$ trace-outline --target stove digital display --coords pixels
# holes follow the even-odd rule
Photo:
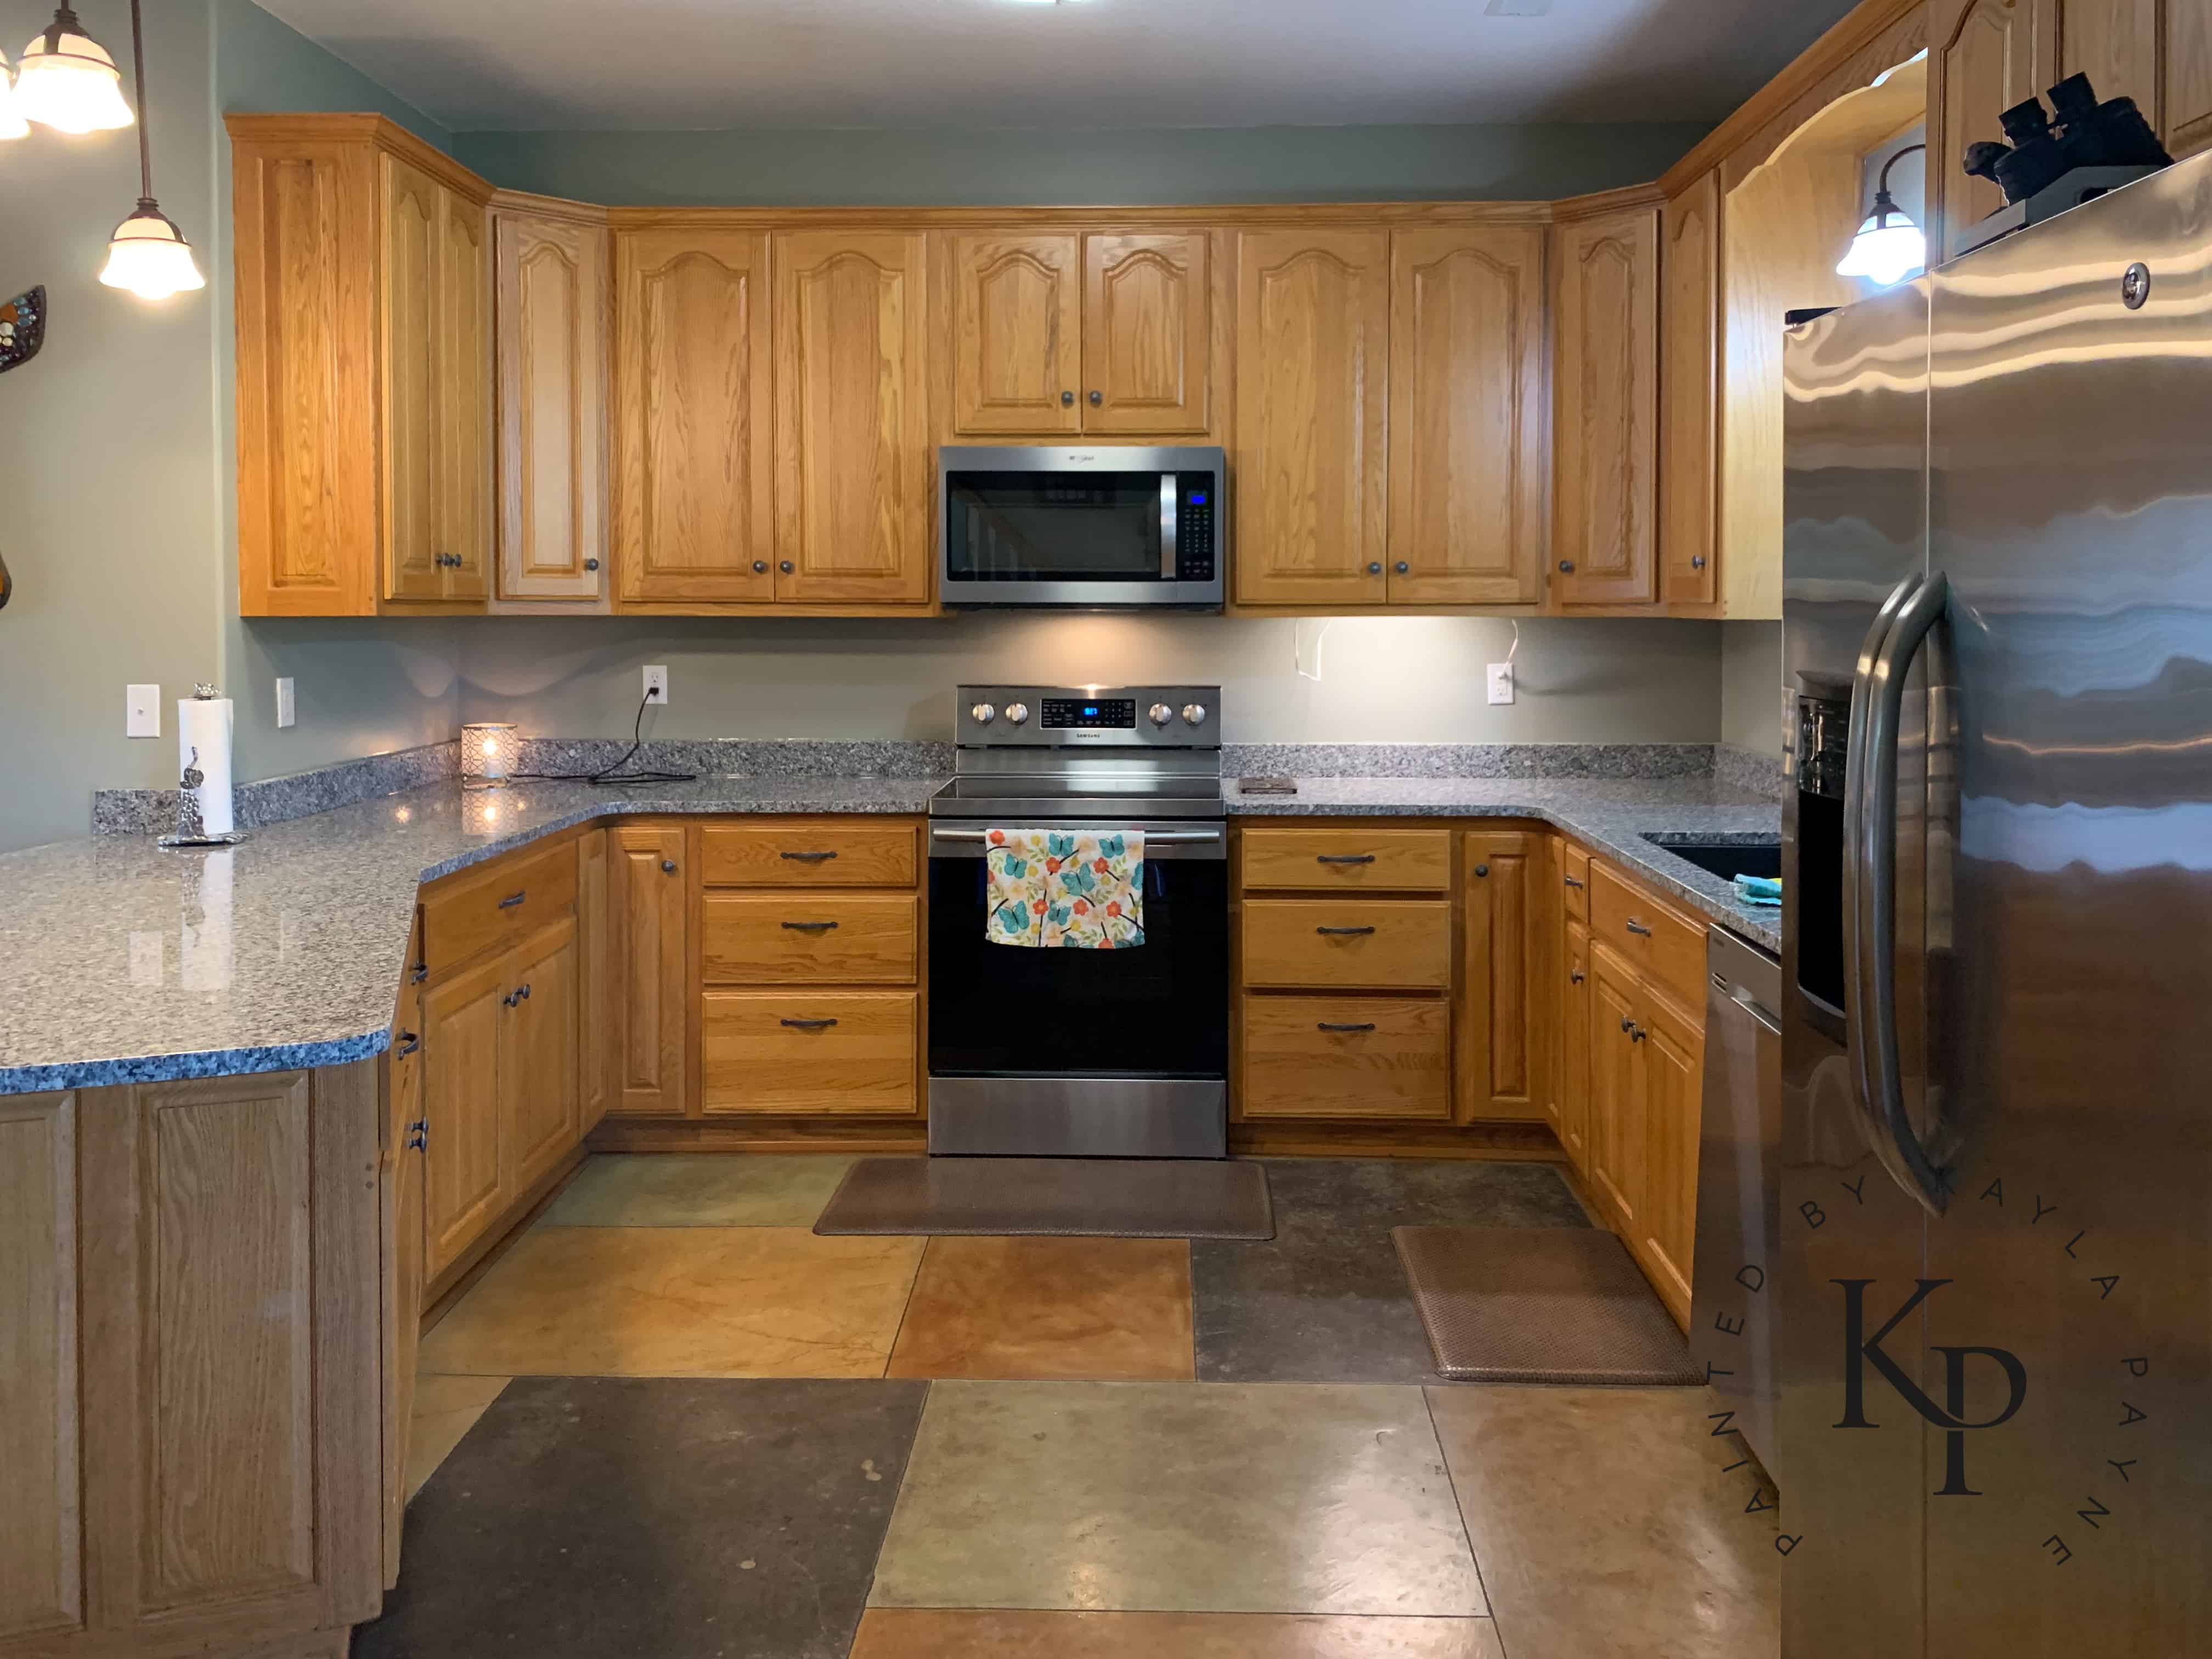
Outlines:
[[[1133,699],[1045,699],[1042,704],[1042,726],[1044,729],[1083,730],[1134,730],[1137,708]]]

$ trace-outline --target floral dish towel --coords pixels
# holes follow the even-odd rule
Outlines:
[[[1104,832],[996,828],[987,830],[987,939],[991,943],[1026,947],[1133,949],[1145,943],[1142,913],[1145,848],[1142,831]]]

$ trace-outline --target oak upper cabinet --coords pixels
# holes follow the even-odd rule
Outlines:
[[[933,465],[928,396],[929,319],[925,238],[921,233],[838,230],[779,233],[774,240],[777,483],[776,599],[811,605],[927,606],[932,592]]]
[[[490,230],[484,204],[448,189],[442,191],[435,323],[438,349],[439,388],[436,460],[439,471],[438,546],[447,556],[445,598],[481,599],[489,595],[495,536],[493,501],[494,406],[492,350],[493,264]]]
[[[1461,994],[1458,1116],[1462,1121],[1544,1119],[1548,1085],[1542,996],[1542,963],[1548,954],[1539,919],[1549,912],[1547,836],[1529,831],[1481,831],[1462,836],[1464,904]]]
[[[1080,332],[1083,300],[1078,235],[953,234],[945,237],[953,315],[951,337],[951,428],[957,434],[980,435],[1074,433],[1082,430],[1084,409],[1078,389],[1082,370]]]
[[[1555,228],[1554,384],[1554,591],[1563,605],[1641,605],[1656,599],[1657,489],[1659,215],[1654,208],[1638,204],[1565,220]]]
[[[1082,238],[1084,299],[1080,412],[1085,434],[1113,435],[1202,434],[1210,429],[1212,344],[1212,234],[1203,231],[1156,232],[1095,232]]]
[[[630,823],[610,830],[609,888],[619,1051],[619,1090],[608,1101],[611,1114],[682,1115],[688,1106],[688,1002],[690,972],[685,830],[681,827]]]
[[[1244,605],[1364,607],[1387,601],[1387,394],[1391,289],[1389,234],[1383,231],[1314,228],[1242,232],[1237,251],[1235,468],[1238,477],[1234,594]]]
[[[2201,0],[2158,0],[2162,16],[2163,64],[2160,120],[2168,149],[2177,156],[2191,154],[2212,142],[2212,8]],[[2128,85],[2116,89],[2142,100],[2142,94]],[[2108,96],[2113,94],[2100,83],[2099,90]]]
[[[1389,450],[1388,599],[1395,604],[1530,604],[1539,599],[1548,529],[1545,374],[1544,233],[1534,226],[1399,231],[1392,237]]]
[[[498,459],[498,598],[515,601],[596,601],[606,593],[606,466],[609,333],[609,240],[603,210],[504,196],[494,202]]]
[[[1720,308],[1720,178],[1717,171],[1706,173],[1681,194],[1668,200],[1662,212],[1661,394],[1659,539],[1662,601],[1669,606],[1710,605],[1717,601]]]
[[[1956,252],[1974,225],[2004,205],[2003,194],[1992,181],[1964,174],[1960,164],[1968,144],[1983,140],[2002,141],[2001,112],[2047,88],[2056,80],[2057,0],[1931,0],[1929,9],[1929,155],[1927,208],[1941,239],[1942,258]],[[2073,0],[2075,6],[2124,3],[2124,0]],[[2105,97],[2119,89],[2100,86]]]
[[[2061,0],[2057,18],[2057,79],[2079,72],[2088,74],[2101,99],[2124,95],[2134,98],[2154,130],[2164,131],[2164,82],[2160,46],[2163,15],[2172,17],[2174,27],[2185,31],[2191,21],[2183,14],[2192,14],[2200,30],[2211,13],[2201,0]]]
[[[769,237],[763,233],[686,226],[623,228],[614,236],[617,304],[615,374],[616,522],[622,601],[639,605],[773,601],[775,428],[769,327]]]

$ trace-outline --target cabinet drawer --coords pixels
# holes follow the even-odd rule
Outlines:
[[[707,895],[702,906],[702,977],[709,984],[915,983],[917,966],[917,899],[911,895]]]
[[[1705,930],[1662,903],[1608,866],[1598,861],[1591,866],[1592,932],[1614,947],[1647,983],[1654,984],[1680,1000],[1687,1010],[1701,1014],[1705,1005],[1706,946]]]
[[[1590,896],[1591,860],[1587,849],[1568,842],[1563,845],[1561,864],[1564,899],[1566,915],[1588,923],[1590,917]]]
[[[1242,833],[1243,886],[1245,890],[1365,890],[1447,891],[1450,876],[1450,833],[1443,830],[1246,830]]]
[[[708,1115],[744,1114],[912,1115],[917,1108],[918,994],[911,992],[778,993],[714,991],[703,998],[702,1109]]]
[[[1243,905],[1243,983],[1255,988],[1439,990],[1450,987],[1451,906],[1443,902],[1360,900],[1251,900]]]
[[[574,909],[577,861],[573,843],[541,851],[517,854],[501,860],[490,870],[425,896],[421,908],[425,961],[433,974],[443,974],[486,949],[520,939]]]
[[[873,824],[863,823],[809,820],[775,824],[708,827],[702,832],[701,864],[702,883],[708,887],[915,887],[918,877],[917,830],[912,823]]]
[[[1243,1001],[1241,1106],[1246,1119],[1307,1117],[1441,1121],[1451,1117],[1449,1005],[1445,1000],[1319,997],[1250,997]]]

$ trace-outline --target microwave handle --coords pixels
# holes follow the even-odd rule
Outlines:
[[[1178,528],[1179,475],[1173,471],[1164,471],[1160,478],[1161,565],[1160,578],[1164,582],[1173,582],[1177,579],[1179,569]]]

